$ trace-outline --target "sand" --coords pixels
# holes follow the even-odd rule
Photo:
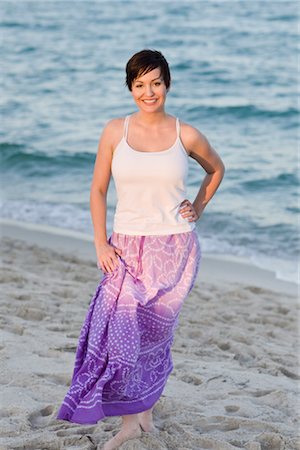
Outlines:
[[[122,445],[121,450],[178,450],[238,450],[300,450],[299,423],[299,378],[297,304],[297,290],[295,285],[276,280],[273,274],[227,258],[216,258],[204,255],[196,285],[183,306],[173,346],[174,369],[154,412],[157,434],[143,433],[141,439],[130,441]],[[69,233],[44,227],[22,225],[6,221],[1,227],[2,283],[1,296],[0,449],[52,450],[98,449],[119,430],[120,418],[112,417],[93,425],[79,425],[56,420],[56,414],[70,383],[79,332],[87,309],[101,276],[95,265],[94,251],[91,239],[77,233]]]

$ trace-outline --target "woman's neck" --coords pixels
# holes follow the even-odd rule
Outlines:
[[[168,116],[164,110],[151,113],[149,113],[139,110],[138,112],[134,114],[137,120],[142,123],[149,125],[154,125],[160,123],[168,117],[166,116]]]

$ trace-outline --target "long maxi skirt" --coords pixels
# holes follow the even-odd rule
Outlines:
[[[112,245],[123,250],[118,265],[112,272],[104,274],[91,301],[80,332],[71,384],[56,418],[82,424],[94,424],[107,416],[118,416],[139,413],[150,408],[158,401],[173,367],[171,348],[182,304],[194,285],[201,261],[201,247],[196,231],[192,231],[163,235],[130,235],[112,232],[108,242]]]

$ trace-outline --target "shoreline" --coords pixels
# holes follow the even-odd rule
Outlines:
[[[197,280],[198,284],[204,281],[212,282],[216,281],[254,285],[259,288],[267,289],[293,296],[299,297],[299,286],[295,283],[276,278],[276,272],[261,268],[248,261],[244,258],[231,255],[215,255],[208,253],[202,253],[202,259]],[[4,219],[0,219],[0,223],[1,237],[7,237],[13,239],[19,239],[23,241],[59,252],[65,252],[74,256],[91,261],[96,261],[96,256],[92,237],[81,232],[56,227],[30,223],[22,223],[14,220]]]

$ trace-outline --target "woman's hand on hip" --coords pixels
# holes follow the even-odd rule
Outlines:
[[[115,247],[114,247],[108,243],[105,243],[101,245],[97,245],[96,249],[97,257],[97,267],[105,273],[106,272],[112,272],[120,263],[117,255],[121,256],[122,250]]]
[[[179,210],[180,213],[183,218],[187,218],[189,222],[195,222],[200,218],[200,214],[197,213],[192,203],[187,199],[186,199],[181,202]]]

